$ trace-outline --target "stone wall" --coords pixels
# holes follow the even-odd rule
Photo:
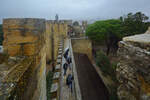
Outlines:
[[[3,23],[4,40],[3,44],[4,48],[4,52],[9,54],[11,56],[15,56],[19,55],[26,56],[34,55],[34,54],[38,53],[39,48],[41,48],[41,45],[40,45],[44,40],[44,36],[45,35],[40,33],[44,33],[45,20],[33,19],[5,19]]]
[[[58,59],[57,58],[58,53],[57,55],[58,51],[58,45],[61,38],[66,38],[67,37],[68,27],[68,23],[65,21],[61,21],[57,22],[52,20],[48,20],[47,23],[47,28],[46,29],[49,34],[52,34],[48,36],[51,36],[49,37],[54,39],[53,47],[54,53],[54,60]],[[49,57],[53,55],[47,54],[49,55],[48,58],[52,58],[51,57]],[[51,46],[49,50],[53,51],[52,50],[52,48]],[[49,46],[52,45],[51,43]]]
[[[3,23],[4,39],[4,44],[3,42],[4,49],[4,53],[8,55],[8,59],[0,65],[1,72],[0,79],[0,100],[7,100],[5,99],[14,100],[46,100],[46,44],[46,33],[45,35],[46,24],[44,19],[36,19],[27,18],[23,19],[4,19]]]
[[[51,25],[49,21],[46,21],[46,51],[47,53],[46,58],[47,62],[51,61],[52,59],[52,32],[51,27],[52,29],[52,23]]]
[[[120,59],[120,61],[118,65],[116,70],[117,74],[117,78],[120,84],[118,88],[118,93],[117,93],[120,100],[150,100],[150,33],[150,27],[149,30],[144,34],[137,35],[123,38],[123,41],[119,42],[118,56]]]
[[[83,38],[80,38],[76,39],[72,39],[71,43],[72,41],[72,47],[74,52],[86,54],[92,62],[92,42],[90,40]]]
[[[72,71],[74,78],[74,82],[73,87],[75,87],[75,99],[78,100],[82,100],[81,90],[80,89],[78,77],[76,68],[76,64],[75,63],[73,50],[71,40],[68,41],[70,41],[69,45],[70,49],[70,54],[72,58],[72,69],[73,67]]]

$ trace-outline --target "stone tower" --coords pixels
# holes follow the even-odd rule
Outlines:
[[[58,14],[56,14],[55,19],[56,22],[58,22],[59,18]]]

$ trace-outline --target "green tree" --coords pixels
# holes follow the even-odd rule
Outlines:
[[[117,42],[121,39],[122,35],[121,33],[120,35],[121,29],[121,22],[120,20],[112,19],[110,20],[108,20],[98,21],[93,24],[89,25],[87,29],[86,30],[86,34],[89,38],[95,42],[100,43],[104,43],[106,45],[107,49],[106,54],[108,55],[110,51],[111,48],[114,47],[112,48],[117,48]]]
[[[144,33],[147,29],[148,27],[147,20],[150,18],[144,14],[140,12],[138,12],[134,14],[132,13],[130,13],[125,16],[122,17],[121,15],[120,20],[122,23],[122,34],[123,32],[125,36],[133,35],[138,34]]]

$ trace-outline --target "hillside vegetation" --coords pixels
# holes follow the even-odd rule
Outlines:
[[[144,14],[140,12],[138,12],[134,14],[132,13],[130,13],[125,16],[121,17],[117,19],[101,20],[89,25],[87,29],[86,30],[86,35],[92,40],[93,48],[93,53],[95,61],[97,65],[103,73],[103,75],[107,77],[107,76],[111,77],[112,81],[116,84],[109,86],[111,90],[110,96],[110,100],[118,100],[117,97],[117,87],[118,83],[116,77],[116,67],[118,62],[118,58],[116,54],[118,47],[118,43],[123,37],[132,35],[145,33],[149,26],[150,26],[150,22],[148,22],[149,17],[148,17]]]

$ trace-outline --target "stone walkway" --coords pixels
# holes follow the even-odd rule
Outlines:
[[[63,71],[63,65],[65,62],[64,56],[62,60],[62,67],[61,67],[61,93],[60,93],[60,100],[76,100],[74,99],[74,91],[73,92],[72,94],[70,88],[68,88],[68,86],[66,85],[66,78],[69,73],[72,73],[72,70],[70,70],[69,68],[67,69],[67,75],[66,76],[63,76],[64,71]],[[64,44],[64,50],[66,47],[69,47],[69,39],[68,39],[65,41],[65,44]],[[70,55],[70,52],[69,52],[69,55]],[[73,90],[75,90],[73,89]]]

